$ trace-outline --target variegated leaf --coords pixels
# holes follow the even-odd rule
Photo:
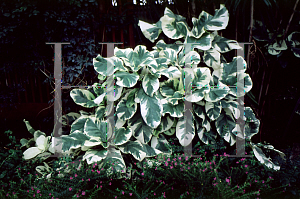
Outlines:
[[[163,41],[165,40],[159,40],[156,44],[156,46],[152,48],[159,50],[158,51],[169,49],[169,48],[174,50],[178,53],[183,47],[183,45],[179,45],[183,43],[181,41],[177,41],[173,44],[167,44]]]
[[[125,87],[130,88],[136,85],[137,82],[139,78],[139,75],[137,73],[133,73],[123,72],[119,71],[121,72],[117,72],[113,75],[115,75],[116,78],[117,76],[117,80],[116,84],[122,87]]]
[[[209,50],[212,46],[212,38],[210,34],[208,33],[204,33],[200,38],[196,38],[192,36],[188,36],[186,39],[186,43],[193,43],[191,44],[192,48],[196,48],[204,51]]]
[[[169,78],[169,79],[173,79],[178,78],[180,77],[181,73],[178,68],[177,68],[173,66],[170,67],[159,71],[158,70],[158,74],[164,75],[165,76]]]
[[[151,97],[153,97],[153,95],[159,88],[159,81],[154,75],[147,73],[149,74],[146,74],[142,82],[143,90],[144,88],[145,93]]]
[[[84,128],[84,134],[90,137],[95,138],[100,138],[101,142],[107,142],[107,124],[106,122],[102,120],[102,121],[98,119],[95,117],[90,117],[86,122]]]
[[[204,51],[204,61],[207,66],[211,67],[215,70],[218,70],[221,66],[220,57],[220,53],[216,50],[213,48],[210,49],[206,51]]]
[[[126,105],[129,94],[128,92],[124,97],[124,98],[121,99],[116,108],[116,112],[115,114],[122,120],[127,120],[133,117],[133,116],[136,112],[137,108],[137,104],[135,103],[131,106],[129,107]],[[133,100],[132,98],[131,100]],[[132,101],[131,102],[132,104]]]
[[[183,58],[179,60],[179,65],[181,66],[185,66],[186,63],[193,64],[199,64],[201,60],[200,55],[195,51],[190,51],[189,53],[185,54]]]
[[[202,89],[201,88],[209,86],[209,83],[212,77],[211,78],[211,74],[209,68],[205,67],[200,67],[202,68],[195,68],[194,70],[195,76],[192,82],[192,86],[195,87],[197,87],[198,89]]]
[[[230,145],[231,147],[236,141],[236,135],[233,134],[233,129],[235,128],[236,124],[236,123],[232,115],[230,110],[225,108],[221,115],[217,119],[215,123],[216,124],[216,128],[220,136],[224,138]]]
[[[90,164],[98,162],[104,159],[105,159],[105,158],[107,154],[107,150],[88,150],[83,157],[83,161],[86,160],[88,165],[89,164]]]
[[[91,108],[99,105],[94,102],[95,98],[95,97],[90,91],[83,89],[73,89],[70,93],[71,98],[72,98],[75,103],[82,106],[86,108]]]
[[[220,115],[222,108],[220,101],[216,102],[206,102],[205,107],[206,113],[207,115],[211,120],[212,121],[216,120]]]
[[[164,12],[164,16],[160,18],[162,29],[165,35],[172,39],[178,39],[186,36],[188,31],[188,27],[185,21],[185,18],[179,15],[175,15],[169,8],[166,8]]]
[[[162,31],[161,26],[161,21],[159,21],[155,24],[150,24],[146,22],[139,20],[138,26],[139,25],[141,30],[145,37],[151,41],[152,43],[157,39],[159,35]]]
[[[184,104],[183,102],[176,104],[178,105],[173,105],[165,100],[162,100],[161,102],[163,105],[163,110],[162,114],[163,116],[167,113],[169,113],[172,117],[176,117],[179,118],[183,116]]]
[[[229,87],[219,82],[220,84],[220,86],[218,87],[213,86],[210,88],[210,92],[205,94],[205,95],[204,99],[209,102],[216,102],[224,98],[225,98],[225,97],[229,92],[230,91]]]
[[[123,153],[127,154],[131,154],[137,160],[141,162],[146,156],[146,154],[143,150],[143,145],[137,140],[135,141],[129,141],[124,144],[119,146],[119,148]]]
[[[155,135],[151,140],[151,147],[160,151],[165,154],[172,154],[172,150],[170,146],[170,144],[165,137],[161,134],[159,134],[159,137],[155,137]]]
[[[213,40],[212,44],[215,49],[221,53],[225,53],[235,49],[241,49],[243,48],[239,46],[238,42],[234,40],[230,40],[218,35],[216,35]]]
[[[208,93],[210,89],[209,87],[202,87],[201,89],[197,89],[197,88],[192,89],[192,94],[186,97],[186,100],[190,102],[197,102],[201,101],[204,97],[205,93]]]
[[[164,132],[168,130],[173,126],[174,121],[175,120],[167,115],[165,117],[164,115],[161,119],[161,122],[158,128],[161,127],[160,130],[162,132]]]
[[[185,117],[180,118],[178,121],[176,128],[176,137],[178,138],[179,142],[182,146],[188,146],[192,141],[195,135],[194,119],[192,114],[190,120]],[[187,129],[189,130],[186,130]]]
[[[115,130],[115,132],[114,136],[115,136],[114,140],[114,144],[116,145],[120,145],[124,144],[129,141],[129,140],[132,135],[132,129],[130,128],[126,128],[122,127],[120,128]]]
[[[163,107],[160,101],[156,95],[153,95],[153,97],[148,96],[144,91],[142,88],[141,88],[137,94],[136,99],[140,104],[141,113],[142,117],[147,125],[153,128],[155,128],[160,124],[161,116],[163,109]]]
[[[157,155],[162,153],[161,151],[152,147],[147,144],[143,144],[142,142],[143,150],[146,154],[146,157],[152,157],[157,156]]]
[[[148,143],[151,139],[153,131],[153,128],[152,128],[145,123],[141,116],[140,112],[138,110],[135,115],[130,119],[129,119],[128,123],[130,126],[133,132],[133,136],[143,144],[144,144]]]
[[[87,116],[83,115],[81,116],[72,123],[71,128],[70,134],[76,131],[76,130],[83,133],[84,132],[84,128],[85,122],[90,118]],[[96,117],[98,113],[98,119],[100,115],[101,116],[99,111],[97,112],[96,113]],[[95,109],[98,110],[98,109],[99,108]]]

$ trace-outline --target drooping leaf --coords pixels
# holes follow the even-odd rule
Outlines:
[[[160,124],[161,116],[163,109],[163,107],[160,101],[156,95],[154,93],[153,97],[148,96],[144,91],[142,88],[141,88],[137,94],[136,98],[136,102],[139,103],[140,103],[140,108],[142,117],[147,125],[153,128],[155,128]]]
[[[180,118],[178,121],[176,128],[176,137],[178,138],[179,142],[182,146],[188,146],[192,141],[195,135],[194,119],[192,114],[190,119],[187,119],[185,116]]]
[[[135,141],[129,141],[124,144],[119,146],[119,148],[123,153],[127,154],[131,154],[136,160],[141,161],[146,157],[146,153],[143,150],[143,145],[137,140]]]
[[[130,93],[128,93],[124,96],[125,97],[121,99],[116,108],[116,115],[122,120],[126,120],[130,119],[134,115],[137,110],[137,104],[133,101],[134,99],[132,98],[128,99],[128,97]],[[127,99],[131,101],[129,102],[133,105],[129,107],[125,104],[128,102]],[[132,104],[133,103],[135,104]]]
[[[149,74],[146,74],[142,82],[143,90],[144,88],[145,93],[151,97],[153,97],[153,95],[159,88],[159,82],[158,77],[157,79],[154,75],[147,73]]]
[[[153,131],[153,128],[152,128],[146,124],[141,116],[140,112],[138,111],[137,111],[134,116],[130,119],[129,120],[128,124],[129,124],[132,130],[133,134],[133,136],[143,144],[147,144],[151,139]]]
[[[105,159],[106,156],[108,152],[106,151],[108,150],[88,150],[83,157],[83,160],[86,160],[88,165],[89,164],[90,164],[98,162],[104,159]]]

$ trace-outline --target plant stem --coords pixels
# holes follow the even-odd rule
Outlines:
[[[299,2],[299,0],[297,0],[294,6],[293,11],[293,12],[290,17],[289,22],[285,31],[283,38],[284,41],[285,38],[287,33],[292,20],[295,12],[296,10],[296,8]]]

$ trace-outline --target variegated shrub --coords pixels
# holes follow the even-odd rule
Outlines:
[[[252,82],[250,77],[246,72],[246,61],[240,56],[235,57],[228,64],[222,54],[232,50],[241,48],[236,41],[227,39],[217,34],[218,31],[226,28],[229,18],[228,10],[221,4],[220,9],[216,9],[214,17],[203,10],[198,18],[192,18],[193,29],[188,26],[184,17],[174,14],[170,9],[166,8],[164,14],[157,23],[151,24],[139,20],[139,25],[145,37],[154,42],[162,32],[169,38],[177,41],[171,44],[166,44],[163,40],[159,40],[154,46],[152,51],[148,51],[145,46],[139,45],[134,48],[121,49],[115,48],[113,57],[105,58],[99,55],[93,60],[94,69],[99,73],[99,80],[106,80],[104,84],[97,83],[86,89],[73,89],[70,94],[75,103],[84,107],[96,109],[90,114],[83,113],[72,124],[70,134],[56,138],[61,145],[63,151],[72,153],[76,150],[85,151],[83,158],[89,164],[100,161],[119,160],[118,164],[114,164],[113,171],[125,171],[126,164],[123,158],[125,153],[131,155],[138,161],[162,154],[172,154],[166,136],[176,136],[182,146],[189,145],[197,134],[203,143],[216,143],[218,134],[221,139],[225,139],[231,146],[235,144],[237,132],[236,123],[236,117],[244,113],[239,113],[236,99],[242,96],[252,88]],[[259,122],[250,107],[245,107],[244,120],[246,121],[245,132],[246,139],[250,140],[252,136],[259,132]],[[114,101],[116,106],[106,108],[108,95],[103,86],[111,84],[107,77],[113,75],[116,79]],[[250,141],[252,148],[257,159],[262,163],[275,169],[280,169],[268,159],[258,146]],[[110,114],[113,107],[115,112],[115,138],[109,142],[111,135],[107,134],[106,116]],[[186,122],[184,118],[184,104],[185,100],[192,103],[192,118]],[[243,92],[237,92],[237,74],[245,81]],[[192,92],[190,95],[185,95],[185,89],[189,86]],[[238,71],[237,62],[244,64],[244,68]],[[188,43],[192,43],[189,52],[184,46]],[[191,79],[190,83],[185,85],[185,78]],[[185,124],[190,127],[191,131],[185,131]],[[190,63],[192,68],[186,67],[186,63]],[[107,154],[112,154],[109,159]],[[111,144],[114,148],[110,149]]]

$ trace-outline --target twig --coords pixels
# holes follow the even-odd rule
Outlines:
[[[296,8],[299,2],[299,0],[297,0],[295,4],[293,9],[293,13],[292,13],[290,18],[289,21],[289,22],[286,29],[284,34],[283,39],[284,40],[288,31],[290,25],[293,18],[294,14],[296,10]]]

